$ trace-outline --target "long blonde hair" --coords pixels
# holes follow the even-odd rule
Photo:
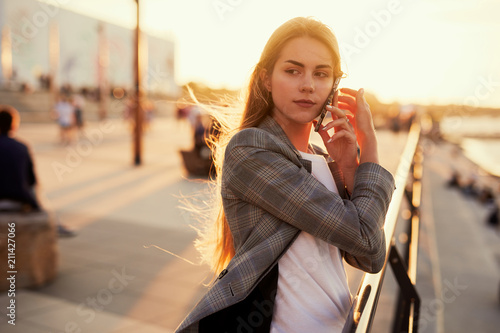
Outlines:
[[[271,114],[274,105],[271,94],[265,87],[261,74],[264,70],[270,75],[283,47],[292,39],[300,37],[311,37],[323,43],[330,51],[332,55],[334,68],[334,76],[339,78],[343,75],[338,44],[336,37],[328,26],[317,20],[312,18],[297,17],[286,22],[275,30],[266,44],[259,60],[252,73],[250,78],[243,110],[239,125],[235,125],[235,113],[233,108],[212,108],[210,113],[216,120],[220,134],[217,138],[211,138],[210,143],[214,152],[214,165],[216,173],[216,178],[214,182],[217,198],[214,204],[214,217],[215,221],[199,230],[199,238],[194,242],[202,257],[202,261],[208,263],[215,275],[225,268],[234,255],[235,251],[232,235],[222,206],[222,200],[220,196],[220,184],[222,167],[225,148],[229,140],[236,131],[258,126],[266,116]]]

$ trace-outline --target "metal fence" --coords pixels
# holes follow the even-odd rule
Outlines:
[[[407,142],[395,176],[396,189],[394,193],[386,216],[384,228],[386,240],[386,261],[382,270],[376,274],[365,273],[362,279],[347,321],[342,333],[360,332],[370,332],[383,283],[386,268],[388,264],[391,266],[399,287],[399,294],[395,310],[396,311],[392,328],[394,333],[398,332],[418,332],[418,317],[420,306],[420,298],[415,287],[416,281],[419,228],[420,221],[419,216],[423,154],[419,146],[420,132],[420,126],[416,120],[410,129]],[[405,244],[402,253],[395,247],[394,235],[401,206],[404,199],[408,201],[411,213],[408,222],[408,240]]]

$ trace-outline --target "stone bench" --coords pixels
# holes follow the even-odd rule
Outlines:
[[[0,291],[4,291],[9,290],[12,280],[6,279],[14,275],[15,277],[15,286],[16,290],[28,287],[34,288],[39,287],[51,281],[57,276],[58,256],[58,240],[56,226],[53,216],[49,213],[45,211],[27,213],[19,212],[0,212]],[[14,251],[15,257],[15,262],[9,260],[9,253],[12,260]],[[15,243],[11,241],[9,244],[9,239],[13,239]],[[7,273],[14,270],[17,273]]]

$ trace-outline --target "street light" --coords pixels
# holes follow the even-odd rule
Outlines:
[[[142,163],[141,159],[142,149],[142,132],[143,114],[143,110],[141,106],[142,93],[141,84],[141,75],[140,48],[140,7],[139,0],[135,0],[136,4],[137,12],[137,18],[135,36],[135,44],[134,51],[135,55],[134,60],[134,95],[135,105],[134,120],[135,124],[134,129],[134,165],[138,166]]]

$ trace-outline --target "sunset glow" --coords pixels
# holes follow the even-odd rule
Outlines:
[[[384,102],[398,101],[402,103],[446,104],[451,103],[498,107],[500,103],[500,47],[497,41],[500,30],[500,23],[494,15],[500,12],[500,3],[494,0],[476,1],[435,1],[383,0],[358,2],[338,1],[291,1],[237,0],[183,1],[141,0],[143,29],[175,39],[177,48],[176,79],[179,85],[190,81],[199,81],[217,87],[238,88],[243,86],[267,39],[276,27],[294,16],[314,16],[331,26],[338,38],[342,53],[344,69],[348,75],[341,85],[356,88],[362,87],[373,92]],[[134,25],[135,2],[131,0],[71,0],[64,7],[130,27]]]

